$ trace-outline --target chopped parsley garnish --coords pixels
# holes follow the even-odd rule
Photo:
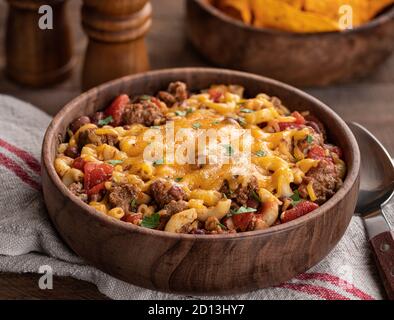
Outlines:
[[[193,111],[193,109],[192,108],[189,108],[186,110],[186,114],[192,113]]]
[[[227,229],[226,226],[225,226],[221,223],[219,221],[218,226],[219,226],[223,229]]]
[[[260,150],[255,153],[257,155],[255,156],[261,157],[265,157],[266,156],[266,152],[264,150]]]
[[[193,122],[192,127],[195,129],[199,129],[201,126],[202,125],[198,122],[194,123]]]
[[[226,155],[228,156],[232,156],[234,154],[234,150],[232,146],[228,144],[227,144],[225,145],[224,146],[224,147],[226,151]]]
[[[123,163],[123,160],[109,160],[108,163],[114,166],[119,164]]]
[[[111,116],[109,116],[106,118],[98,121],[98,125],[102,126],[107,125],[113,121],[113,117]]]
[[[213,121],[212,124],[215,125],[219,124],[221,121],[215,120],[217,121]]]
[[[251,194],[252,196],[256,201],[261,202],[261,200],[259,196],[254,189]]]
[[[246,213],[256,212],[258,210],[253,208],[242,206],[236,210],[231,210],[231,215],[235,215],[239,214]]]
[[[137,205],[136,200],[134,197],[130,202],[131,210],[132,210],[136,209],[136,203]]]
[[[236,119],[238,123],[242,126],[245,126],[246,124],[246,122],[244,118],[240,117]]]
[[[151,96],[147,95],[142,95],[138,98],[141,100],[150,100],[151,98]]]
[[[290,198],[292,201],[291,203],[293,207],[297,206],[302,200],[301,198],[298,190],[295,190],[293,194]]]
[[[185,111],[178,110],[174,112],[176,113],[175,114],[178,116],[182,116],[182,117],[186,115],[188,113]]]
[[[178,177],[174,179],[177,183],[178,182],[182,181],[183,178],[182,177]]]
[[[253,113],[254,111],[250,109],[249,109],[244,108],[240,110],[240,112],[245,113]]]
[[[313,140],[313,136],[309,135],[308,135],[306,139],[309,145],[310,144],[312,143],[314,139]]]
[[[164,164],[164,159],[157,159],[159,160],[155,160],[153,163],[154,166],[160,165]]]
[[[160,215],[159,213],[155,213],[149,216],[145,216],[142,221],[141,224],[142,227],[144,227],[152,229],[156,228],[159,225],[160,221]]]

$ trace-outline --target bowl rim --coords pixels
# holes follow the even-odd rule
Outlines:
[[[196,3],[202,8],[208,12],[213,16],[218,18],[224,22],[248,31],[256,32],[274,35],[288,36],[298,38],[307,38],[317,36],[330,36],[345,35],[357,33],[365,31],[371,29],[389,21],[394,18],[394,4],[385,9],[388,11],[379,15],[366,23],[363,24],[352,29],[348,29],[340,31],[318,32],[300,33],[274,29],[258,27],[246,24],[232,17],[227,15],[212,5],[206,0],[191,0]]]
[[[67,201],[71,201],[82,209],[83,213],[94,217],[97,221],[115,228],[122,231],[129,231],[162,238],[178,240],[185,239],[203,241],[214,241],[231,240],[255,237],[288,231],[301,226],[312,220],[316,219],[332,208],[349,193],[358,179],[360,168],[360,152],[355,138],[351,130],[341,118],[332,109],[316,98],[301,90],[289,85],[273,79],[245,72],[216,68],[189,67],[187,68],[177,68],[165,69],[130,75],[107,82],[91,89],[78,96],[65,105],[55,116],[47,128],[43,141],[42,150],[42,170],[46,170],[48,176],[51,181]],[[63,116],[75,108],[81,103],[88,100],[91,96],[103,90],[116,86],[121,83],[129,83],[137,79],[142,78],[154,77],[162,75],[173,75],[177,73],[181,77],[187,74],[209,74],[213,76],[226,76],[234,75],[265,83],[284,89],[311,101],[330,114],[339,125],[344,132],[347,139],[353,155],[353,162],[351,168],[348,172],[343,184],[339,190],[326,202],[314,211],[314,215],[305,215],[287,223],[277,225],[263,230],[226,234],[204,235],[193,234],[173,233],[141,227],[115,219],[100,212],[82,201],[68,190],[59,177],[50,158],[50,146],[54,139],[58,139],[57,127],[62,123]]]

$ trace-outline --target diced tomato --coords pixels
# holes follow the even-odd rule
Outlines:
[[[101,183],[96,185],[89,189],[87,192],[88,195],[91,195],[100,193],[100,191],[105,189],[105,182],[103,182]]]
[[[253,219],[253,216],[254,214],[250,212],[245,213],[237,214],[236,214],[232,216],[232,218],[235,228],[243,232],[247,230],[250,223]]]
[[[110,179],[112,175],[113,167],[113,166],[106,164],[88,162],[88,163],[85,164],[84,169],[84,186],[85,190],[89,190],[95,186],[104,182]]]
[[[313,146],[312,146],[308,153],[308,157],[313,159],[320,160],[326,157],[325,150],[321,146],[315,145]]]
[[[155,97],[153,97],[150,99],[152,103],[153,103],[160,109],[162,109],[163,108],[162,104],[161,104],[159,99]]]
[[[210,99],[217,103],[221,100],[220,99],[223,95],[223,93],[218,90],[214,88],[212,88],[208,90],[209,95]]]
[[[84,171],[84,167],[86,163],[83,159],[82,157],[79,157],[75,159],[72,164],[72,167],[78,169],[82,171]]]
[[[285,211],[281,214],[281,222],[283,223],[291,221],[304,215],[314,210],[319,207],[319,205],[315,203],[308,201],[303,201],[299,203],[293,208]]]
[[[283,131],[289,128],[292,128],[301,129],[302,127],[305,123],[306,122],[305,119],[299,112],[295,111],[290,115],[296,119],[294,122],[282,122],[278,123],[278,125],[281,131]]]
[[[300,129],[302,128],[302,125],[300,124],[298,124],[294,122],[279,122],[278,124],[280,131],[283,131],[289,128],[293,128]]]
[[[306,123],[305,118],[298,112],[296,111],[291,114],[294,118],[296,118],[295,124],[302,125]]]
[[[124,108],[130,101],[129,95],[123,94],[119,96],[112,102],[112,104],[105,110],[105,114],[108,118],[108,116],[112,116],[113,121],[110,123],[115,126],[116,126],[120,124],[121,122],[122,116],[124,109]]]
[[[135,224],[140,220],[142,219],[142,215],[141,213],[137,213],[135,214],[125,214],[122,218],[121,220],[127,222],[134,224]]]

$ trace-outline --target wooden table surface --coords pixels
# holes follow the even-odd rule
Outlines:
[[[307,89],[307,91],[325,102],[346,120],[356,121],[364,125],[374,133],[388,149],[391,155],[394,156],[394,54],[390,59],[371,76],[360,82],[320,89]],[[210,66],[188,44],[184,31],[184,2],[180,0],[152,0],[154,11],[153,25],[147,39],[151,64],[152,69],[188,66]],[[79,73],[83,54],[86,44],[86,39],[80,26],[79,19],[80,0],[70,0],[69,7],[69,18],[72,22],[77,64],[72,78],[61,84],[50,88],[35,90],[23,88],[7,80],[4,75],[0,72],[0,93],[12,95],[30,102],[50,114],[54,114],[67,102],[80,93],[80,84]],[[39,274],[0,274],[0,299],[32,298],[37,299],[104,299],[93,284],[68,278],[55,277],[53,290],[39,290],[38,285]],[[4,65],[3,43],[4,37],[3,31],[7,12],[5,1],[0,0],[0,71]],[[344,51],[337,54],[346,54]]]

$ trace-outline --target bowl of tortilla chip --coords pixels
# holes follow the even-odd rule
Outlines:
[[[187,0],[187,30],[190,41],[198,51],[214,65],[247,71],[274,78],[298,86],[325,86],[330,84],[347,82],[367,76],[390,56],[394,48],[394,0],[224,0]]]

